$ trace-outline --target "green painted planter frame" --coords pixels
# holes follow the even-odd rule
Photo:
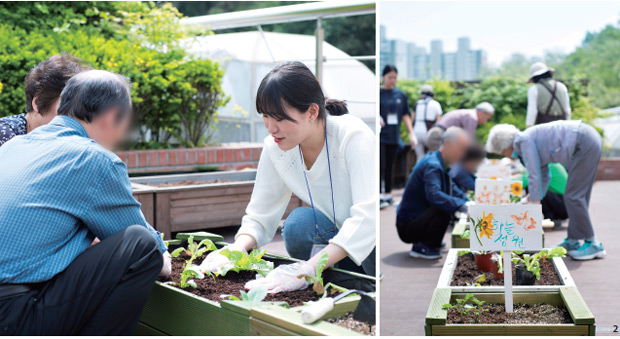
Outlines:
[[[505,325],[495,324],[447,324],[447,310],[443,309],[443,305],[454,302],[454,299],[465,297],[465,292],[455,292],[449,288],[435,288],[425,320],[425,335],[432,335],[472,336],[491,335],[500,336],[509,335],[595,335],[595,318],[588,307],[575,286],[566,286],[552,292],[548,291],[543,292],[513,293],[514,302],[532,304],[544,301],[552,305],[566,305],[574,324],[509,324]],[[480,300],[498,303],[504,302],[504,293],[473,293]]]

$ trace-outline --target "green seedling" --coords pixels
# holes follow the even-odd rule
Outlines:
[[[540,272],[541,262],[545,262],[547,259],[551,259],[557,257],[564,257],[567,253],[565,248],[561,247],[556,247],[550,250],[545,249],[533,255],[523,254],[523,251],[517,251],[513,252],[513,256],[512,261],[515,264],[524,264],[526,270],[530,271],[535,275],[537,280],[540,280]]]
[[[301,275],[299,278],[305,278],[307,282],[313,285],[313,289],[317,294],[321,295],[325,295],[326,289],[323,280],[322,274],[329,261],[329,256],[326,251],[322,251],[317,264],[316,271],[314,276]]]
[[[483,312],[488,312],[489,310],[483,308],[484,301],[478,300],[473,294],[469,293],[464,299],[456,299],[454,305],[450,304],[444,304],[442,309],[455,309],[460,315],[462,323],[469,321],[470,315],[474,315],[476,317],[473,319],[479,323],[481,319]]]
[[[469,254],[472,252],[469,250],[460,250],[457,252],[457,256],[460,257],[467,254]]]
[[[179,287],[184,288],[190,287],[197,288],[197,285],[193,278],[202,279],[205,277],[204,274],[197,269],[194,268],[195,266],[191,267],[185,268],[184,269],[180,276],[180,280]]]
[[[268,291],[266,286],[259,285],[253,289],[246,293],[246,292],[240,289],[240,298],[232,295],[228,295],[228,300],[241,301],[262,302],[267,295]]]
[[[465,229],[463,233],[462,233],[460,237],[463,239],[470,239],[470,231],[468,227],[467,229]]]
[[[495,253],[492,258],[491,260],[495,261],[498,267],[498,273],[501,274],[504,272],[503,265],[503,251],[502,252],[501,250],[499,254]]]
[[[262,258],[266,251],[267,250],[260,250],[256,249],[251,251],[249,254],[243,251],[232,251],[228,248],[224,248],[219,253],[227,258],[231,261],[231,265],[223,267],[221,275],[224,276],[230,271],[238,272],[243,271],[253,271],[262,275],[263,277],[273,270],[273,262],[267,261]]]
[[[472,283],[468,283],[468,285],[472,286],[481,286],[481,282],[482,283],[486,281],[486,276],[484,273],[476,277]]]
[[[201,256],[208,251],[212,251],[217,249],[214,243],[209,239],[204,239],[199,243],[194,242],[194,237],[190,236],[188,239],[188,245],[187,249],[182,247],[178,248],[171,253],[171,257],[175,258],[179,256],[185,252],[186,255],[190,256],[190,259],[186,261],[186,266],[190,266],[195,259]]]
[[[162,242],[163,240],[166,247],[170,246],[169,245],[169,242],[164,240],[165,233],[164,235],[164,233],[160,233],[160,238],[161,236]]]

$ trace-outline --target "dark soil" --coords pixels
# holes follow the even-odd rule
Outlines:
[[[483,312],[479,323],[476,316],[472,315],[465,319],[461,319],[460,313],[455,309],[449,309],[447,321],[450,324],[478,323],[485,324],[572,324],[573,322],[567,309],[563,306],[554,306],[544,303],[532,305],[518,303],[514,305],[514,313],[505,313],[505,304],[485,304],[482,308],[490,310]]]
[[[451,286],[462,286],[475,285],[475,281],[480,275],[485,274],[485,281],[478,283],[483,286],[504,286],[504,278],[495,278],[493,272],[484,272],[477,269],[473,254],[469,253],[458,258],[452,279]],[[535,281],[535,285],[561,285],[561,281],[555,270],[552,260],[546,260],[543,264],[541,261],[540,280]],[[513,285],[516,285],[515,275],[515,265],[512,263],[512,273]]]
[[[245,283],[256,278],[257,273],[249,271],[243,271],[239,273],[233,272],[229,272],[224,276],[215,277],[215,282],[212,277],[207,276],[203,279],[194,279],[198,287],[196,289],[191,287],[183,289],[191,293],[210,300],[219,302],[228,298],[222,298],[223,295],[232,295],[240,297],[240,290],[244,290]],[[268,294],[264,301],[270,301],[287,302],[291,307],[304,305],[304,302],[319,300],[319,296],[310,288],[300,291],[276,293],[277,294]],[[177,258],[172,258],[172,271],[170,279],[160,279],[160,281],[172,281],[178,283],[185,263],[189,256],[183,254]],[[201,263],[204,257],[194,260],[193,264],[198,265]],[[174,287],[180,288],[178,285]]]
[[[374,336],[376,335],[375,330],[376,330],[376,326],[363,322],[354,319],[352,314],[354,313],[350,312],[338,318],[326,320],[329,322],[348,329],[361,333],[365,335]]]
[[[221,180],[203,181],[181,180],[182,181],[167,183],[154,185],[150,185],[150,186],[161,187],[172,187],[181,186],[196,185],[209,184],[222,183],[231,182],[231,180]]]

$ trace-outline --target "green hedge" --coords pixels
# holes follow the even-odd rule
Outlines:
[[[419,88],[426,83],[432,85],[436,94],[435,99],[441,104],[444,113],[457,109],[474,108],[477,104],[485,101],[490,102],[497,110],[488,123],[481,126],[477,129],[477,136],[480,142],[485,142],[489,131],[495,124],[504,123],[510,123],[521,129],[525,129],[525,124],[527,108],[527,91],[531,84],[510,78],[494,77],[478,83],[455,83],[443,80],[437,80],[425,82],[408,79],[400,80],[396,86],[407,94],[409,106],[413,109],[418,99]],[[598,116],[599,109],[592,104],[587,96],[588,88],[578,79],[564,81],[567,86],[571,102],[572,114],[572,119],[580,119],[591,124]],[[406,128],[401,125],[401,134],[405,143],[409,140]]]
[[[54,54],[66,52],[81,58],[93,67],[119,73],[128,77],[132,83],[132,97],[135,116],[140,127],[139,140],[128,146],[132,148],[150,148],[169,147],[170,137],[176,137],[182,146],[193,147],[208,143],[208,129],[215,128],[213,123],[217,118],[217,109],[226,104],[228,99],[222,91],[221,82],[224,73],[217,61],[194,58],[186,53],[180,43],[182,39],[209,32],[189,32],[179,24],[180,14],[169,4],[159,7],[146,3],[62,3],[56,7],[39,2],[12,5],[14,13],[7,13],[12,8],[0,10],[0,70],[0,82],[4,85],[0,97],[0,116],[22,113],[25,109],[24,94],[24,79],[29,70],[41,61]],[[27,19],[38,14],[41,18],[25,25],[18,20],[24,15]],[[205,107],[204,96],[209,97],[209,107]],[[151,132],[151,142],[147,142],[147,131]],[[106,12],[95,6],[103,6]]]

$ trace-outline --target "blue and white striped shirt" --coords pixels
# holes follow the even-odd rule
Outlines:
[[[48,125],[37,128],[29,134],[13,138],[0,148],[0,284],[15,283],[31,283],[47,281],[63,270],[90,245],[95,236],[102,240],[131,225],[145,225],[159,242],[162,253],[167,249],[159,234],[146,221],[140,209],[140,204],[134,199],[125,164],[113,153],[107,150],[88,137],[87,132],[77,120],[66,116],[58,116]]]

